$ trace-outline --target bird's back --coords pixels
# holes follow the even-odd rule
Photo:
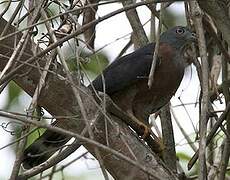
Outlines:
[[[140,79],[140,78],[147,77],[151,67],[153,54],[154,49],[155,45],[154,43],[151,43],[137,50],[132,53],[122,57],[118,59],[108,66],[103,72],[105,88],[107,94],[110,95],[127,87],[131,85]],[[99,75],[92,83],[92,84],[97,91],[102,91],[103,93],[103,80],[102,75]]]

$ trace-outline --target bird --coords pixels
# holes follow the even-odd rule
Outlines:
[[[154,75],[154,79],[151,87],[148,86],[148,80],[153,58],[155,43],[150,43],[140,48],[129,54],[123,56],[114,61],[104,69],[102,73],[96,77],[88,87],[93,91],[98,91],[106,93],[119,108],[126,113],[137,126],[136,129],[143,129],[139,135],[147,140],[150,134],[149,116],[158,111],[165,105],[168,103],[177,90],[181,82],[184,75],[184,70],[186,66],[186,62],[184,56],[184,52],[187,46],[196,40],[196,35],[186,27],[182,26],[176,26],[167,30],[160,35],[159,42],[158,56],[156,60],[156,67]],[[65,144],[70,138],[60,134],[47,131],[24,151],[23,160],[23,166],[27,169],[31,168],[47,160],[54,152],[48,150]],[[43,152],[48,151],[48,154]],[[128,124],[132,127],[132,124]]]
[[[122,57],[112,63],[92,82],[92,86],[98,91],[102,91],[105,90],[105,93],[110,96],[113,101],[117,105],[131,117],[143,130],[143,138],[149,135],[149,115],[155,113],[166,104],[167,104],[178,88],[183,77],[186,64],[184,57],[183,58],[184,51],[188,44],[196,40],[196,36],[188,28],[181,26],[176,26],[163,33],[160,37],[160,42],[159,46],[156,71],[155,70],[153,86],[149,87],[148,84],[149,75],[153,59],[153,55],[155,46],[155,43],[151,43],[137,50],[132,53]]]

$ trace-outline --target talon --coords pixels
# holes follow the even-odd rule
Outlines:
[[[151,133],[151,129],[146,125],[145,124],[141,124],[140,127],[143,131],[143,134],[141,136],[144,141],[147,137],[149,137]]]
[[[145,139],[145,140],[150,148],[151,148],[153,152],[154,152],[161,158],[163,158],[163,155],[165,147],[161,139],[157,137],[158,138],[152,138],[154,137],[150,136]]]

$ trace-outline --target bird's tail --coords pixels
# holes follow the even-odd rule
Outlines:
[[[49,131],[47,130],[36,140],[27,148],[25,150],[23,154],[22,162],[23,166],[25,169],[29,169],[40,164],[44,162],[48,159],[61,147],[71,139],[72,138],[55,132]]]

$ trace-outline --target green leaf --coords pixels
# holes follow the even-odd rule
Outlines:
[[[178,154],[177,152],[177,157],[179,157],[179,159],[185,161],[189,161],[191,158],[192,157],[186,154],[187,153],[180,152]]]
[[[31,128],[31,131],[34,131],[29,135],[27,137],[27,141],[26,148],[30,145],[38,138],[47,130],[44,128]]]
[[[73,71],[77,72],[79,68],[82,72],[85,72],[90,78],[94,78],[94,77],[102,72],[109,63],[109,61],[107,57],[104,54],[100,53],[94,54],[89,56],[88,54],[84,53],[82,53],[79,61],[78,59],[77,61],[76,57],[71,57],[67,60],[68,66],[71,71]]]
[[[96,55],[93,55],[89,58],[89,62],[87,63],[82,63],[82,65],[84,68],[86,70],[98,75],[99,74],[101,73],[103,69],[107,66],[109,62],[106,56],[102,54],[94,54]]]
[[[22,92],[21,88],[12,81],[8,84],[8,101],[4,109],[9,109],[11,105],[12,106],[14,103],[18,103],[18,99],[21,92]]]

